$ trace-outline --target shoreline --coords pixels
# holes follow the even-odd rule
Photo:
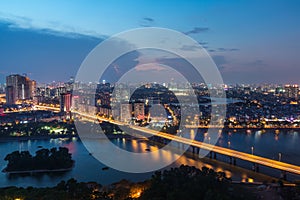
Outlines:
[[[59,172],[65,172],[70,171],[75,167],[73,166],[74,167],[63,169],[56,169],[50,170],[46,169],[32,170],[16,171],[7,171],[4,169],[1,171],[4,173],[9,174],[7,175],[14,174],[26,174],[31,173],[29,174],[36,173],[44,173]]]
[[[10,136],[0,137],[0,142],[10,141],[14,141],[19,140],[19,141],[36,140],[53,139],[64,138],[70,138],[75,137],[79,138],[78,137],[77,135],[48,135],[44,136],[40,135],[41,136]]]
[[[80,139],[80,136],[78,135],[47,135],[45,136],[10,136],[0,137],[0,142],[15,141],[19,141],[36,140],[40,140],[57,139],[70,139],[76,137],[74,138]],[[134,139],[135,137],[130,135],[120,134],[105,134],[108,139],[116,139],[121,138],[130,139]]]
[[[236,176],[235,178],[232,177],[231,177],[233,182],[237,182],[245,184],[251,184],[251,182],[248,182],[248,178],[253,179],[255,184],[256,183],[262,183],[265,181],[269,182],[281,180],[286,184],[297,180],[282,180],[278,175],[278,177],[268,174],[259,172],[255,172],[242,166],[236,165],[234,165],[222,160],[219,160],[207,157],[200,158],[194,153],[190,151],[186,151],[182,154],[187,158],[192,159],[193,161],[202,163],[205,167],[210,165],[215,171],[218,171],[218,168],[221,167],[223,172],[229,171],[230,172]],[[161,143],[156,141],[148,140],[147,143],[158,146],[160,148],[164,146],[165,145]],[[244,174],[248,176],[243,177],[238,175],[238,174],[242,175]],[[197,167],[195,163],[190,166],[195,166]],[[246,181],[242,181],[243,178]],[[238,176],[240,178],[236,179]]]
[[[80,139],[80,136],[77,134],[73,135],[43,135],[23,136],[0,136],[0,142],[12,141],[16,141],[16,140],[20,141],[33,140],[40,140],[53,139],[66,138],[70,139],[74,137]],[[291,131],[293,130],[300,131],[300,128],[289,128],[283,127],[273,128],[251,128],[241,127],[233,128],[223,127],[222,130],[225,131],[231,131],[235,132],[237,130],[245,131],[250,130],[257,131],[261,130],[262,131],[268,131],[272,130],[274,131],[278,130],[283,131]],[[110,133],[112,134],[105,134],[105,136],[109,139],[116,139],[120,138],[131,139],[137,139],[134,136],[126,134],[114,134]],[[206,130],[209,128],[200,128],[202,127],[196,129],[204,130]]]
[[[216,160],[205,157],[201,159],[197,158],[192,152],[187,151],[184,154],[186,157],[192,159],[197,162],[199,161],[205,164],[210,164],[214,167],[221,165],[224,170],[235,171],[239,173],[246,172],[246,174],[248,174],[253,178],[257,180],[259,179],[262,180],[270,180],[274,179],[278,180],[280,178],[269,175],[261,173],[252,172],[251,170],[244,168],[240,166],[236,166],[230,165],[230,164],[220,160]],[[19,137],[13,136],[0,138],[5,140],[0,140],[0,142],[16,141],[17,140],[21,141],[32,140],[46,140],[53,139],[66,138],[71,139],[74,137],[80,140],[80,137],[77,135],[55,135],[55,137],[51,136],[23,136]],[[1,171],[8,174],[36,173],[40,173],[63,172],[72,170],[73,166],[72,168],[66,169],[44,170],[33,170],[21,171],[9,172]],[[130,135],[120,134],[107,134],[104,136],[103,134],[103,137],[107,137],[109,139],[116,139],[120,138],[121,139],[131,140],[140,139]],[[145,142],[154,145],[161,146],[165,146],[161,143],[156,141],[150,140],[145,140]]]

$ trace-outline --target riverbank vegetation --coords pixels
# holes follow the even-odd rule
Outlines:
[[[19,137],[38,136],[60,136],[67,135],[72,136],[76,134],[76,129],[74,125],[74,123],[68,122],[63,122],[55,121],[56,120],[49,122],[39,122],[21,123],[17,123],[19,122],[4,124],[0,125],[0,137],[4,138],[9,137]]]
[[[63,147],[47,149],[41,149],[36,152],[35,156],[32,156],[29,151],[15,151],[7,155],[4,160],[8,162],[6,167],[3,171],[8,173],[35,172],[45,172],[53,170],[63,170],[72,168],[74,164],[74,160],[72,160],[72,157],[67,148]]]
[[[85,183],[81,182],[80,183],[73,179],[66,181],[61,181],[57,186],[50,188],[37,188],[29,187],[25,188],[9,187],[0,189],[0,200],[20,199],[25,200],[51,199],[62,200],[96,199],[109,200],[127,200],[134,199],[147,200],[151,199],[160,200],[180,200],[184,199],[195,200],[202,199],[207,200],[230,199],[255,199],[251,193],[246,191],[244,187],[241,185],[232,184],[230,179],[226,178],[224,172],[215,172],[214,170],[203,167],[202,170],[192,167],[183,165],[178,168],[174,168],[160,172],[156,172],[151,179],[138,183],[134,183],[126,180],[122,180],[116,183],[106,186],[102,186],[94,182]]]

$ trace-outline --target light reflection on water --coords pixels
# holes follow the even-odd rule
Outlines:
[[[252,154],[251,149],[253,146],[254,154],[265,157],[273,159],[278,159],[278,154],[281,153],[284,157],[282,161],[297,165],[300,165],[300,141],[299,132],[292,130],[280,130],[279,134],[278,131],[274,130],[240,130],[236,132],[226,131],[222,133],[216,145]],[[202,141],[206,138],[209,137],[205,131],[200,130],[197,136],[197,140]]]
[[[1,171],[7,163],[3,160],[5,155],[16,150],[29,150],[32,154],[42,146],[44,148],[50,148],[62,146],[67,147],[73,155],[73,158],[76,162],[73,170],[64,174],[54,175],[48,175],[42,174],[34,177],[26,176],[14,176],[10,177],[3,173],[0,173],[0,187],[12,185],[21,186],[51,186],[55,185],[62,180],[66,180],[73,177],[81,181],[96,181],[102,184],[107,184],[118,181],[123,178],[135,181],[141,181],[147,178],[151,177],[152,173],[136,174],[126,173],[111,169],[103,171],[104,165],[99,162],[91,156],[82,143],[75,138],[66,141],[58,139],[40,140],[16,141],[0,141],[0,155],[3,155],[0,159],[0,167]],[[273,131],[248,131],[243,131],[222,133],[221,137],[217,145],[249,153],[251,153],[251,147],[254,146],[254,154],[274,159],[278,159],[278,154],[281,153],[281,160],[293,164],[300,165],[300,140],[298,131],[282,131],[278,134]],[[159,147],[155,145],[151,145],[142,140],[134,140],[116,139],[112,141],[120,147],[127,150],[135,152],[157,151],[159,153],[153,155],[153,161],[158,160],[162,157],[168,160],[175,156],[173,152],[164,150],[158,151]],[[212,168],[212,163],[205,163],[198,161],[186,156],[183,156],[169,167],[175,167],[184,164],[195,166],[199,168],[205,167]],[[216,166],[215,171],[225,171],[227,177],[233,176],[240,180],[248,178],[246,174],[241,174],[233,173],[221,166]],[[105,144],[104,140],[90,141],[100,147]],[[204,132],[196,134],[198,138],[203,138]],[[238,165],[242,162],[237,161]],[[196,133],[192,131],[191,134]]]

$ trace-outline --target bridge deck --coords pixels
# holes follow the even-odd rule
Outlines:
[[[300,175],[300,166],[295,165],[274,160],[267,158],[238,151],[222,147],[216,146],[202,142],[173,135],[157,131],[142,127],[130,125],[127,124],[122,122],[100,118],[94,115],[86,114],[87,113],[74,112],[76,113],[83,116],[93,120],[97,120],[106,121],[114,124],[127,126],[134,130],[141,131],[145,133],[161,137],[167,139],[179,142],[185,144],[200,148],[206,150],[211,151],[228,156],[255,163],[269,167],[288,172]]]

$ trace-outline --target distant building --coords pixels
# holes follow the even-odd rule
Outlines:
[[[285,91],[285,89],[283,87],[279,86],[280,87],[276,87],[275,90],[275,95],[278,96],[283,96]]]
[[[284,91],[285,96],[289,98],[293,98],[298,99],[299,87],[298,85],[285,85],[284,90],[285,88],[285,93]]]
[[[246,95],[250,95],[251,89],[250,87],[244,87],[244,94]]]
[[[111,116],[112,116],[114,120],[116,120],[120,121],[121,117],[120,118],[121,108],[121,104],[119,103],[112,102],[111,105],[110,109],[111,111]]]
[[[33,97],[35,92],[36,82],[31,80],[26,76],[19,75],[17,74],[13,74],[15,75],[10,75],[6,77],[6,100],[7,104],[14,104],[18,101],[16,100],[23,100],[32,99]]]
[[[139,120],[143,120],[145,116],[145,107],[144,103],[140,102],[142,103],[134,103],[134,117]]]
[[[79,96],[78,95],[74,95],[72,98],[72,108],[77,111],[79,108]]]
[[[69,113],[71,109],[72,100],[71,96],[72,98],[72,94],[70,93],[62,93],[60,97],[61,97],[60,100],[60,110],[61,112],[65,112]]]
[[[132,116],[132,105],[127,103],[125,104],[121,104],[120,111],[120,118],[122,119],[119,119],[123,122],[129,122],[131,120]]]
[[[6,103],[9,104],[15,104],[16,100],[16,96],[14,92],[14,87],[12,86],[7,86],[6,89]]]
[[[98,113],[105,116],[106,117],[110,117],[112,114],[111,108],[106,106],[102,106],[104,107],[98,107]]]

